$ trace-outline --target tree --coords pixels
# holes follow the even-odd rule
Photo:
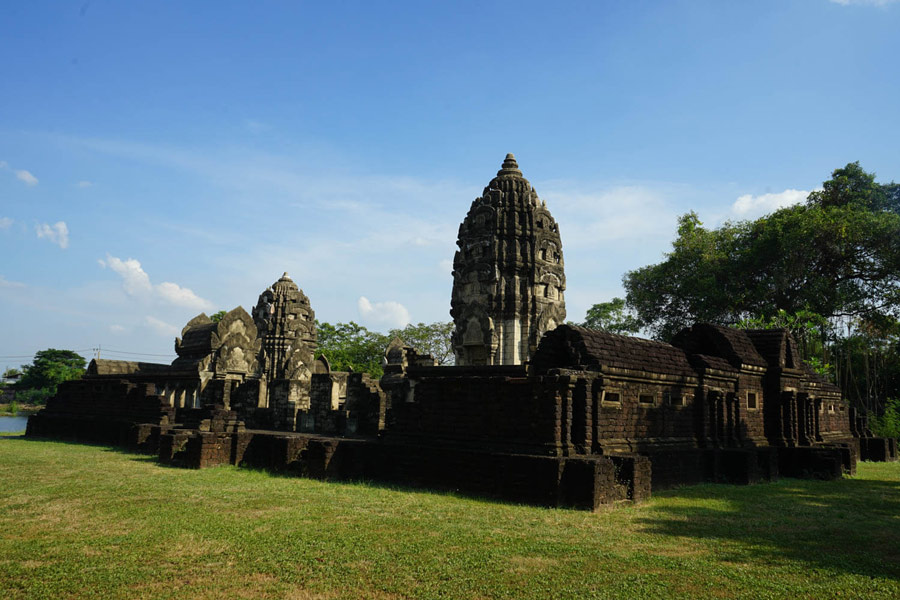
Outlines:
[[[221,310],[214,313],[209,317],[211,321],[215,323],[219,323],[225,316],[227,314],[225,310]]]
[[[805,358],[823,373],[832,374],[846,396],[871,415],[884,415],[890,399],[900,396],[900,185],[881,185],[856,162],[835,170],[819,191],[811,192],[804,204],[784,208],[753,221],[728,222],[715,229],[706,229],[693,212],[679,218],[678,236],[663,262],[626,273],[624,278],[627,306],[634,310],[640,323],[659,339],[669,339],[682,328],[698,321],[755,327],[788,327],[797,338]]]
[[[421,353],[431,354],[439,364],[450,364],[453,359],[450,337],[453,327],[453,323],[410,324],[401,329],[393,329],[387,335],[372,331],[354,322],[333,324],[317,321],[318,347],[317,352],[327,358],[332,369],[338,371],[350,370],[368,373],[377,379],[383,375],[383,364],[384,352],[394,337],[398,337]]]
[[[54,394],[59,383],[70,380],[80,378],[84,373],[86,360],[80,355],[70,350],[47,349],[36,353],[32,365],[22,365],[24,374],[15,387],[21,390],[44,390],[45,396]]]
[[[744,329],[784,329],[788,330],[797,343],[800,356],[816,372],[832,380],[834,376],[833,366],[827,360],[828,352],[827,343],[832,332],[831,323],[821,315],[808,311],[801,311],[792,314],[780,309],[777,314],[768,318],[758,317],[747,318],[738,323],[737,327]]]
[[[380,333],[370,331],[364,327],[353,322],[332,324],[325,322],[316,321],[318,340],[318,353],[326,357],[332,369],[338,371],[352,370],[359,372],[365,372],[376,378],[380,378],[383,373],[382,361],[385,350],[391,339]]]
[[[900,398],[892,398],[887,400],[883,413],[879,416],[874,415],[870,416],[869,425],[874,435],[882,437],[889,437],[896,438],[900,437]]]
[[[611,301],[595,304],[587,311],[585,322],[580,325],[585,327],[622,335],[634,334],[640,331],[640,324],[636,317],[626,307],[625,299],[614,297]]]
[[[625,274],[626,304],[636,312],[638,320],[658,338],[667,339],[696,320],[733,325],[748,317],[772,318],[780,311],[792,314],[807,310],[829,319],[848,317],[871,319],[900,316],[900,202],[896,184],[880,185],[855,162],[835,171],[820,191],[811,193],[805,204],[784,208],[754,221],[727,222],[717,229],[705,229],[696,214],[690,213],[679,218],[678,236],[664,261]]]
[[[836,366],[835,375],[844,395],[871,416],[883,414],[892,398],[900,398],[900,321],[887,319],[847,319],[842,323],[844,330],[834,340],[828,349]]]
[[[658,339],[669,339],[682,329],[698,321],[707,321],[732,324],[740,320],[741,312],[738,306],[742,298],[734,286],[731,275],[733,267],[730,259],[733,255],[737,231],[730,223],[717,230],[707,230],[694,212],[679,217],[677,238],[673,243],[673,249],[662,263],[641,268],[627,273],[623,279],[628,307],[634,310],[639,324]]]
[[[392,329],[389,333],[390,338],[398,337],[420,353],[426,353],[434,357],[438,365],[446,365],[454,363],[454,355],[451,340],[451,336],[454,326],[453,322],[436,322],[429,324],[421,323],[408,325],[402,329]]]

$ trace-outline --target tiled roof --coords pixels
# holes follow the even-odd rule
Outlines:
[[[769,329],[765,330],[758,329],[745,331],[761,356],[765,358],[769,366],[775,368],[797,368],[801,363],[796,343],[793,338],[786,329]]]
[[[539,369],[558,368],[570,368],[581,366],[596,369],[603,367],[609,367],[664,374],[683,375],[695,375],[684,351],[669,344],[661,342],[613,334],[570,325],[561,325],[544,336],[531,362]]]
[[[765,367],[768,363],[757,351],[751,339],[744,330],[706,323],[699,323],[678,333],[673,340],[673,345],[677,346],[692,354],[701,354],[718,357],[726,360],[734,367],[745,365]]]
[[[101,359],[93,359],[89,365],[87,371],[88,375],[136,374],[159,373],[171,370],[171,366],[167,364]]]

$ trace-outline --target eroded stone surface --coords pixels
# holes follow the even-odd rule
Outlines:
[[[268,379],[295,379],[308,381],[312,370],[317,341],[315,325],[315,315],[308,298],[285,272],[282,277],[260,295],[253,314],[260,336],[263,340],[262,369]]]
[[[450,313],[455,323],[453,342],[457,365],[515,365],[527,361],[534,351],[541,336],[565,320],[565,280],[562,247],[558,226],[544,203],[519,169],[514,155],[508,154],[496,176],[473,203],[459,229],[458,250],[454,258],[453,283]]]

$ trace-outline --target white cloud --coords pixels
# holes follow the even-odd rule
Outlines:
[[[140,263],[137,259],[129,258],[123,261],[119,258],[108,255],[106,261],[100,260],[99,262],[101,266],[108,267],[122,277],[123,281],[123,287],[127,294],[134,296],[152,292],[152,287],[149,277],[142,268]]]
[[[197,296],[192,290],[180,286],[171,282],[163,282],[154,287],[158,296],[171,303],[180,306],[202,309],[210,307],[211,303]]]
[[[371,303],[366,297],[361,296],[358,301],[358,310],[361,317],[364,321],[386,326],[390,328],[401,328],[406,326],[410,321],[410,317],[408,309],[400,303],[393,301]]]
[[[23,288],[27,286],[20,282],[10,281],[6,279],[0,274],[0,288]]]
[[[177,306],[199,309],[207,309],[212,307],[212,303],[198,296],[191,290],[171,282],[165,282],[155,285],[151,283],[149,276],[143,269],[140,262],[136,259],[130,258],[123,260],[108,254],[105,260],[101,259],[97,261],[103,268],[109,268],[122,277],[123,288],[128,295],[158,299]]]
[[[115,334],[118,334],[123,333],[127,331],[125,327],[121,325],[117,324],[114,324],[109,327],[109,331]]]
[[[150,316],[146,316],[144,319],[144,323],[158,334],[171,337],[175,337],[179,335],[180,329],[160,319]]]
[[[85,180],[83,180],[76,183],[76,187],[84,189],[84,188],[88,188],[93,186],[92,182]]]
[[[27,185],[30,186],[34,186],[38,184],[39,180],[32,174],[26,170],[16,170],[15,173],[16,177]]]
[[[741,219],[754,219],[788,206],[796,205],[805,201],[810,192],[806,190],[788,189],[778,193],[769,193],[757,196],[746,194],[739,197],[732,205],[732,214]]]
[[[0,229],[6,229],[10,227],[13,223],[14,222],[11,218],[5,217],[0,217]]]
[[[31,186],[37,185],[40,181],[30,172],[21,168],[21,170],[14,170],[15,177],[26,184],[26,185]],[[0,170],[11,170],[11,168],[6,161],[0,161]]]
[[[47,223],[36,225],[36,233],[39,238],[46,238],[51,242],[58,245],[62,249],[67,248],[69,243],[69,231],[65,222],[59,221],[53,225],[45,224]]]

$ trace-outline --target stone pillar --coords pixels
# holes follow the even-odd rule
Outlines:
[[[796,397],[797,423],[797,439],[798,445],[809,445],[806,399],[807,399],[805,394],[797,394]]]
[[[714,407],[714,413],[713,426],[715,430],[714,438],[717,446],[725,445],[727,441],[726,430],[725,397],[721,391],[713,391],[712,403]]]
[[[814,422],[814,435],[815,441],[820,442],[824,440],[821,435],[820,424],[820,412],[822,404],[820,399],[812,399],[812,407]]]

